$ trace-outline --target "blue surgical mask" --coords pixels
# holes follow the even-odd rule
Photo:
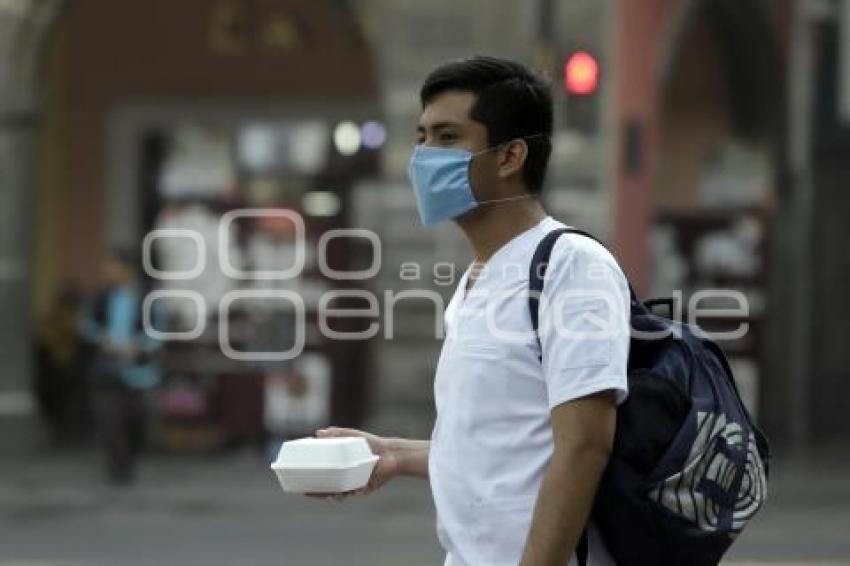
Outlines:
[[[418,209],[423,224],[428,228],[442,221],[456,218],[476,208],[482,204],[522,199],[532,197],[529,195],[484,201],[477,201],[472,191],[469,175],[471,161],[477,155],[491,151],[496,148],[491,148],[475,153],[463,149],[434,147],[420,144],[415,147],[409,163],[408,174],[416,196]]]

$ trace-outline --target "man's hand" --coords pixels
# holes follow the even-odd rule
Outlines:
[[[427,465],[430,443],[426,441],[386,438],[355,429],[330,427],[316,431],[316,437],[321,438],[344,437],[361,437],[366,439],[373,454],[379,457],[366,486],[357,490],[343,493],[312,493],[307,496],[340,501],[352,495],[369,495],[395,477],[401,475],[427,477]]]
[[[355,491],[333,494],[307,494],[309,497],[328,498],[339,501],[353,495],[369,495],[398,474],[398,461],[395,455],[389,449],[389,441],[382,437],[366,432],[354,429],[331,427],[316,431],[316,437],[320,438],[343,437],[361,437],[366,439],[373,454],[379,457],[366,486]]]

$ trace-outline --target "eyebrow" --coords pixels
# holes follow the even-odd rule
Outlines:
[[[445,121],[437,122],[431,125],[430,128],[433,131],[437,131],[443,129],[455,127],[460,127],[462,126],[459,122]],[[426,131],[426,128],[421,124],[417,124],[417,133],[422,133]]]

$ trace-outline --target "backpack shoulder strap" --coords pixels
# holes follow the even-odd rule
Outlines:
[[[556,242],[563,234],[568,233],[570,229],[564,228],[554,230],[548,233],[539,243],[533,255],[529,272],[529,294],[528,301],[533,331],[537,333],[539,326],[539,304],[540,296],[543,290],[545,277],[552,251]]]
[[[574,228],[560,228],[549,232],[539,243],[532,258],[529,270],[529,295],[528,302],[533,332],[537,333],[539,326],[539,301],[544,287],[545,277],[552,251],[557,240],[564,234],[577,234],[591,239],[605,247],[599,240],[587,232]],[[639,302],[631,283],[627,281],[630,294],[631,301],[634,305]]]

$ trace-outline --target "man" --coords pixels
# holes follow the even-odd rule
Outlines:
[[[123,250],[115,250],[103,260],[103,285],[87,308],[81,321],[83,337],[96,349],[89,373],[92,380],[97,433],[105,451],[106,474],[111,483],[126,484],[133,482],[137,457],[143,445],[147,421],[146,392],[159,382],[159,370],[152,356],[159,344],[146,336],[142,328],[140,300],[135,288],[135,264],[130,254]]]
[[[435,378],[436,421],[430,441],[382,438],[356,430],[333,428],[317,431],[318,437],[356,435],[365,436],[380,459],[367,486],[358,493],[370,493],[397,474],[429,478],[436,507],[438,535],[450,566],[565,566],[573,556],[588,519],[594,496],[613,444],[617,405],[627,396],[628,314],[629,295],[626,280],[612,256],[593,240],[572,234],[561,237],[553,249],[541,298],[539,335],[532,331],[528,307],[530,261],[539,242],[548,232],[564,226],[547,215],[539,200],[551,147],[552,101],[547,85],[519,64],[485,56],[449,63],[431,73],[421,90],[422,111],[418,127],[418,145],[411,160],[410,174],[423,222],[428,226],[450,218],[462,229],[477,257],[463,277],[445,313],[446,336]],[[613,564],[594,525],[588,524],[589,565]]]

